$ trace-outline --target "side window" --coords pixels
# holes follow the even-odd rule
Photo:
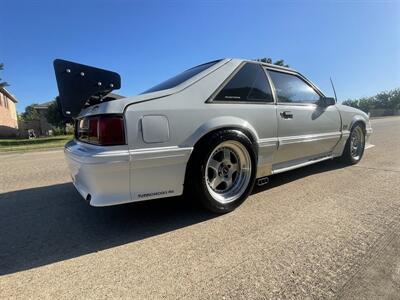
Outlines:
[[[235,101],[242,102],[240,101],[259,102],[273,102],[272,93],[265,72],[259,64],[248,63],[243,66],[223,88],[214,99],[220,101]]]
[[[303,80],[295,75],[274,71],[269,70],[268,72],[275,87],[276,93],[278,99],[277,101],[281,103],[317,103],[320,99],[319,94],[310,86]]]

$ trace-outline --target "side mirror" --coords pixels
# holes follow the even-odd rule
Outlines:
[[[319,105],[325,107],[329,106],[337,104],[336,103],[336,102],[335,98],[331,97],[323,97],[325,98],[321,98],[319,102],[321,104]]]

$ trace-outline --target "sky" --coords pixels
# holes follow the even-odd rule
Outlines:
[[[293,68],[305,75],[325,92],[327,96],[333,96],[329,78],[333,78],[339,101],[373,95],[378,92],[400,87],[400,1],[179,1],[77,0],[39,1],[0,0],[2,15],[0,21],[0,62],[4,63],[6,69],[0,72],[0,77],[11,85],[7,89],[18,98],[17,110],[21,113],[28,104],[51,101],[58,93],[52,63],[55,58],[66,59],[118,72],[122,78],[122,88],[115,92],[127,96],[135,95],[164,80],[190,67],[212,60],[228,57],[252,59],[270,57],[274,60],[283,59]]]

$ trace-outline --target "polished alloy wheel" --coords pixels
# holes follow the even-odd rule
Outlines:
[[[364,149],[364,139],[365,139],[363,130],[360,126],[356,126],[358,127],[355,127],[351,134],[350,141],[350,151],[351,155],[354,160],[358,160],[360,159]]]
[[[249,183],[251,176],[251,171],[252,165],[250,156],[245,146],[236,141],[230,140],[219,144],[211,153],[207,162],[205,170],[205,178],[208,191],[216,201],[225,204],[236,200],[244,193]]]

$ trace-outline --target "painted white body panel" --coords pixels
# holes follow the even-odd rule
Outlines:
[[[321,107],[312,104],[310,105],[277,105],[278,115],[284,111],[289,111],[294,115],[293,119],[288,119],[278,118],[279,130],[278,129],[279,147],[274,163],[279,163],[298,159],[323,153],[330,152],[340,139],[341,135],[341,127],[340,114],[335,106]]]
[[[232,104],[226,103],[205,103],[243,61],[238,59],[226,59],[178,86],[172,89],[111,101],[81,110],[80,117],[108,113],[124,114],[127,145],[114,147],[95,146],[75,141],[66,144],[65,154],[75,186],[85,199],[90,195],[90,204],[94,206],[103,206],[179,195],[183,193],[187,162],[197,142],[209,132],[224,128],[242,129],[257,146],[258,153],[257,177],[263,177],[341,155],[352,125],[357,121],[361,121],[366,125],[367,138],[372,131],[366,114],[358,110],[339,104],[323,108],[313,105],[303,106],[283,105],[272,103],[245,104],[239,103]],[[279,120],[278,113],[284,110],[291,110],[294,115],[294,120]]]
[[[66,146],[64,151],[71,174],[73,183],[84,199],[88,200],[92,206],[101,206],[131,202],[130,183],[129,179],[130,173],[130,154],[127,147],[100,147],[86,144],[75,141],[70,141]]]

